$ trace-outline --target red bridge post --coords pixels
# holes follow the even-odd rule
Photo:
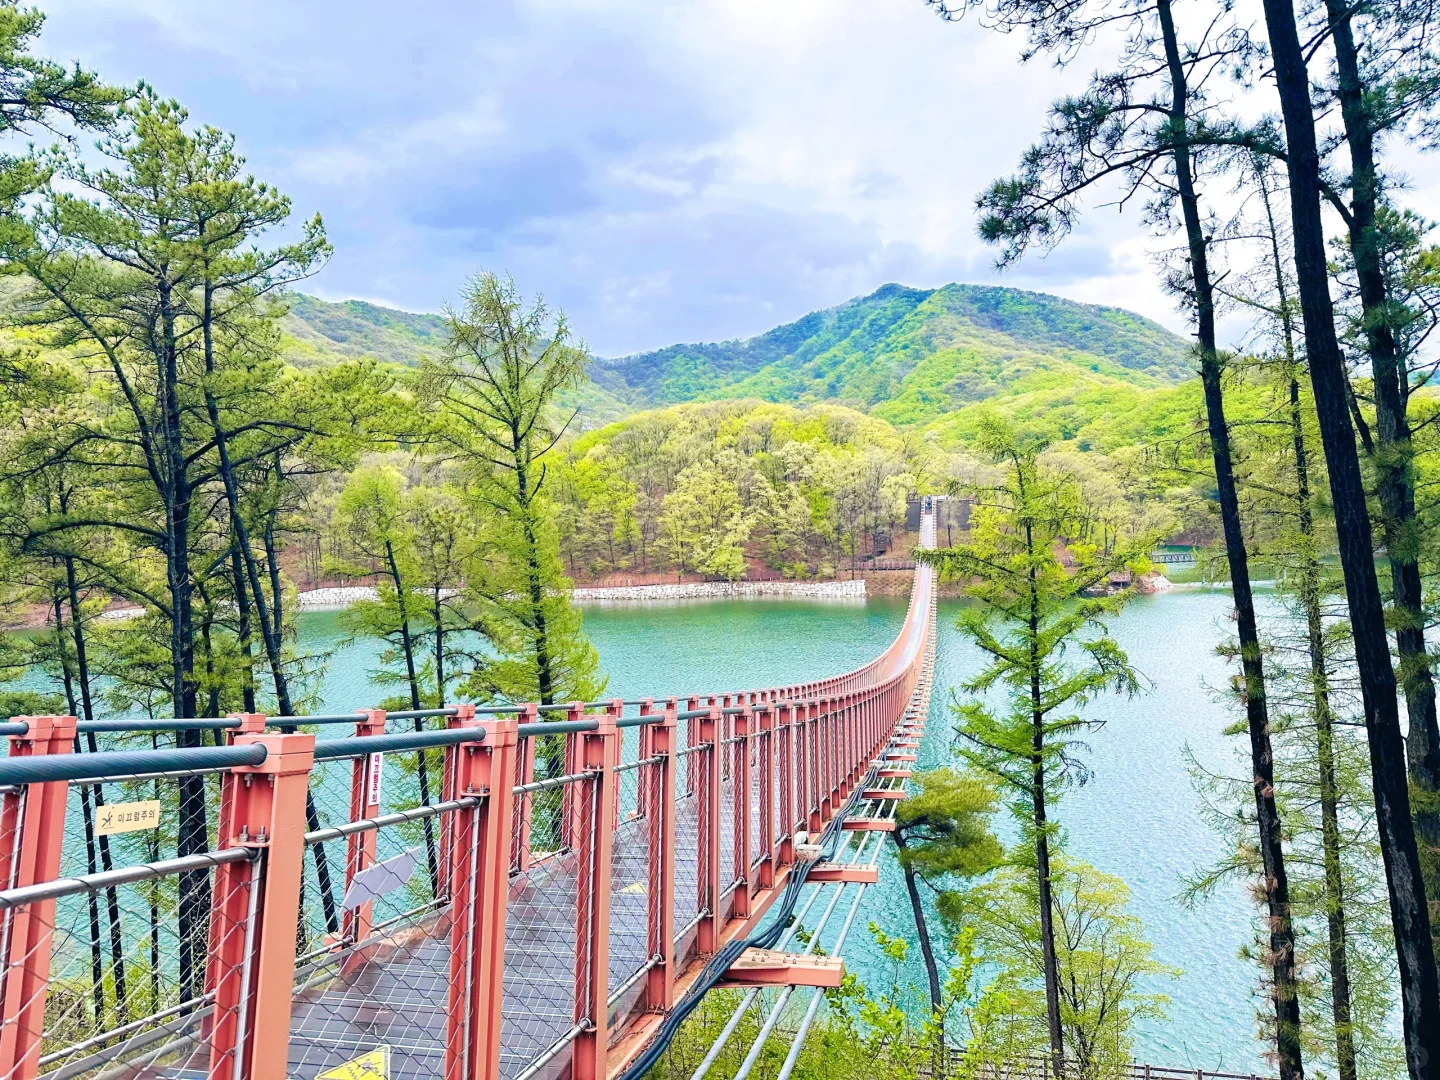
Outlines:
[[[775,874],[776,850],[774,818],[776,762],[774,756],[776,710],[769,702],[766,694],[766,703],[761,705],[755,713],[756,766],[758,777],[759,804],[757,817],[760,861],[756,870],[755,888],[768,889],[773,887]]]
[[[599,727],[594,731],[575,734],[577,762],[583,771],[594,773],[593,779],[577,782],[583,786],[575,801],[578,811],[572,833],[576,840],[576,869],[577,877],[575,1022],[589,1021],[589,1026],[578,1035],[573,1045],[571,1080],[604,1080],[608,1039],[608,964],[613,837],[610,821],[616,786],[614,764],[619,736],[614,717],[607,714],[597,717]]]
[[[54,899],[22,906],[9,912],[4,940],[3,997],[0,1001],[0,1074],[11,1080],[32,1080],[37,1073],[43,1033],[56,903]],[[52,880],[59,876],[69,782],[59,781],[32,785],[0,795],[0,836],[6,839],[0,858],[0,870],[7,887],[19,887]],[[27,724],[26,734],[9,736],[9,757],[28,757],[70,753],[74,746],[76,717],[47,715],[14,718]]]
[[[306,797],[315,741],[313,733],[237,735],[235,745],[264,744],[268,753],[261,765],[234,767],[223,775],[221,786],[221,819],[228,827],[219,837],[221,848],[244,847],[256,849],[257,859],[217,866],[213,883],[207,990],[213,996],[208,1080],[283,1080],[287,1073],[300,885],[303,872]]]
[[[709,717],[699,718],[698,733],[699,742],[709,747],[692,756],[692,761],[699,757],[703,776],[698,808],[698,829],[700,908],[701,916],[697,930],[697,947],[700,955],[711,955],[718,949],[720,928],[721,858],[720,828],[721,820],[721,730],[721,711],[711,700]]]
[[[384,763],[380,754],[356,757],[352,762],[350,821],[357,821],[377,816],[381,808],[381,775]],[[346,838],[346,861],[344,875],[344,891],[348,891],[356,875],[374,863],[377,847],[377,831],[369,830]],[[341,939],[351,944],[366,940],[372,924],[373,904],[368,901],[358,907],[342,912]],[[379,736],[385,733],[386,711],[371,708],[355,725],[355,737]]]
[[[795,706],[791,703],[777,706],[774,739],[779,784],[778,803],[781,836],[776,855],[776,867],[787,866],[793,861],[793,835],[797,818],[795,791],[796,761],[799,751],[794,739]]]
[[[646,1007],[651,1012],[667,1012],[673,1007],[674,987],[674,935],[675,835],[677,799],[678,702],[672,697],[665,703],[663,723],[643,727],[641,731],[649,734],[644,757],[662,757],[661,761],[640,771],[650,777],[646,812],[649,816],[651,852],[648,883],[647,950],[650,956],[660,958],[647,976]],[[651,711],[651,702],[647,699],[643,715]]]
[[[532,810],[532,794],[527,791],[520,795],[513,811],[515,820],[512,831],[511,871],[521,874],[529,868]],[[536,738],[528,737],[517,741],[514,786],[526,786],[534,781],[536,750]],[[522,724],[532,724],[538,721],[538,712],[536,704],[530,703],[525,705],[517,721]]]
[[[740,918],[748,917],[753,883],[751,879],[752,849],[751,815],[752,807],[752,776],[751,745],[752,713],[750,704],[741,703],[741,712],[733,716],[734,724],[733,763],[731,774],[734,814],[732,851],[733,855],[732,880],[737,883],[731,897],[731,917]]]
[[[512,860],[513,780],[516,770],[517,718],[490,715],[484,719],[485,739],[456,745],[446,750],[446,791],[449,799],[483,796],[477,806],[453,812],[446,863],[450,877],[451,943],[446,1017],[445,1080],[486,1080],[499,1075],[509,868]],[[449,727],[478,727],[474,705],[460,705]]]

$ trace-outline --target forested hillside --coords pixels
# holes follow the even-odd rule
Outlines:
[[[1135,408],[1139,391],[1168,387],[1193,375],[1190,344],[1157,324],[1122,309],[1082,304],[1054,296],[1000,287],[954,284],[930,291],[893,284],[746,340],[674,346],[634,356],[594,362],[587,382],[564,401],[582,407],[581,428],[595,428],[631,411],[690,401],[749,398],[800,404],[831,402],[856,408],[900,426],[935,425],[962,442],[971,424],[964,411],[986,401],[1025,418],[1058,425],[1057,437],[1075,439],[1086,424]],[[363,355],[412,368],[438,347],[443,323],[441,316],[398,311],[361,301],[334,303],[295,293],[282,323],[284,355],[300,367]]]
[[[956,407],[999,396],[1077,383],[1099,386],[1121,383],[1152,387],[1176,382],[1192,374],[1188,343],[1154,323],[1120,309],[1081,304],[1052,296],[999,287],[953,284],[932,291],[891,285],[750,339],[713,344],[683,345],[597,364],[591,376],[611,391],[640,405],[745,397],[802,403],[832,401],[860,408],[900,424],[925,423]]]

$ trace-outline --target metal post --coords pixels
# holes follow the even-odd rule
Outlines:
[[[696,718],[692,717],[686,720],[686,748],[695,747],[699,742],[699,723]],[[687,766],[686,773],[686,796],[692,796],[695,792],[695,768]],[[685,709],[688,713],[698,711],[700,707],[699,698],[694,696],[687,699]]]
[[[574,1039],[571,1080],[605,1080],[608,1043],[608,965],[613,832],[609,827],[609,809],[613,804],[616,779],[613,763],[619,736],[612,716],[603,715],[596,731],[576,733],[580,768],[597,775],[576,784],[580,813],[574,827],[577,840],[576,979],[575,1022],[588,1021],[588,1026]]]
[[[43,1035],[56,902],[52,899],[24,905],[6,913],[3,920],[3,988],[0,995],[0,1074],[11,1080],[31,1080],[37,1074]],[[0,808],[0,834],[11,840],[0,859],[4,887],[19,887],[54,880],[59,874],[63,844],[68,781],[27,785],[23,790],[5,793]],[[27,724],[26,734],[9,736],[9,757],[27,757],[71,753],[75,737],[76,717],[47,715],[14,718]]]
[[[656,773],[648,767],[641,767],[637,772],[636,795],[636,817],[643,817],[650,813],[650,808],[655,797],[653,791]],[[656,755],[656,740],[654,730],[657,725],[643,725],[637,729],[638,760],[646,760]],[[642,699],[639,715],[643,717],[657,715],[652,698]]]
[[[523,792],[514,805],[514,820],[512,832],[511,872],[522,873],[528,869],[530,857],[531,827],[533,806],[531,792]],[[517,743],[514,786],[523,786],[534,782],[536,748],[536,738],[528,737]],[[537,705],[531,703],[524,706],[524,711],[518,718],[518,723],[535,723],[538,718]]]
[[[356,757],[352,762],[350,821],[357,821],[378,816],[381,810],[383,755],[377,753]],[[374,864],[377,847],[377,831],[369,830],[347,838],[344,888],[347,893],[356,874]],[[358,907],[342,912],[341,940],[351,944],[366,940],[372,924],[373,904],[368,901]],[[371,709],[356,724],[355,735],[360,738],[385,734],[386,716],[385,710]]]
[[[482,797],[478,805],[453,812],[447,863],[450,879],[450,961],[446,1011],[445,1080],[485,1080],[499,1075],[509,869],[512,850],[513,802],[512,781],[515,774],[518,720],[513,717],[486,717],[484,740],[451,746],[446,752],[446,786],[451,798]],[[448,727],[479,727],[473,706],[461,705]]]
[[[791,704],[778,706],[776,713],[776,725],[774,738],[778,740],[774,749],[779,772],[779,785],[778,812],[780,819],[781,837],[777,852],[777,866],[785,866],[793,862],[793,834],[797,817],[795,793],[796,759],[799,753],[794,738],[795,707]]]
[[[774,820],[775,778],[774,744],[775,740],[775,709],[767,704],[760,707],[756,714],[756,765],[759,781],[758,785],[759,803],[757,819],[758,823],[760,864],[757,866],[755,888],[768,889],[773,887],[776,849]]]
[[[822,766],[822,820],[828,822],[833,815],[835,806],[836,774],[837,763],[835,749],[836,717],[836,697],[827,697],[822,710],[823,730],[822,745],[823,749]]]
[[[806,714],[804,725],[808,747],[804,756],[806,797],[803,809],[806,817],[808,832],[815,833],[820,830],[822,823],[820,811],[822,794],[821,751],[821,704],[817,700],[805,706]]]
[[[750,706],[745,704],[742,712],[734,717],[735,725],[733,767],[731,771],[734,813],[733,830],[733,880],[737,883],[731,897],[731,916],[739,918],[748,917],[753,886],[751,878],[752,850],[751,814],[752,808],[752,769],[751,752],[753,717]]]
[[[718,948],[721,923],[719,910],[721,845],[720,840],[721,812],[721,710],[712,704],[709,717],[699,718],[698,734],[702,743],[707,743],[709,748],[692,756],[692,761],[699,757],[703,771],[698,809],[699,881],[699,911],[701,915],[697,930],[697,948],[701,955],[712,955]]]
[[[673,1007],[675,971],[674,921],[675,849],[678,707],[676,698],[666,702],[664,722],[640,729],[651,734],[647,757],[663,757],[661,761],[640,770],[650,776],[649,833],[652,852],[649,866],[647,935],[649,956],[660,958],[647,977],[646,1007],[649,1011],[665,1013]],[[652,703],[647,699],[645,707],[647,714]]]
[[[613,810],[611,826],[612,830],[618,830],[621,819],[621,784],[615,783],[614,788]],[[613,758],[608,765],[612,770],[618,768],[623,759],[623,735],[618,735],[611,745]],[[612,721],[618,721],[623,716],[624,704],[622,699],[616,698],[610,702],[605,711]]]
[[[220,835],[220,846],[254,848],[255,860],[225,864],[215,869],[210,928],[209,994],[213,995],[209,1080],[285,1080],[287,1063],[300,885],[303,872],[306,793],[313,762],[314,734],[240,734],[235,745],[263,744],[269,752],[261,765],[232,768],[222,779],[221,800],[229,831]]]
[[[566,785],[561,790],[561,848],[568,850],[574,849],[581,838],[574,834],[577,813],[575,785]],[[563,775],[572,775],[582,770],[580,752],[584,741],[571,735],[565,735],[565,743]],[[567,706],[566,722],[578,722],[584,718],[585,706],[583,701],[574,701]]]

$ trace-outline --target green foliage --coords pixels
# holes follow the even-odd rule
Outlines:
[[[1167,998],[1151,989],[1158,977],[1174,977],[1179,973],[1154,961],[1139,918],[1126,912],[1129,892],[1123,882],[1077,860],[1059,857],[1051,865],[1061,1012],[1067,1059],[1079,1080],[1128,1075],[1134,1026],[1139,1020],[1163,1018]],[[978,960],[996,971],[985,1016],[986,1026],[999,1025],[1012,1055],[1018,1047],[1041,1053],[1048,1043],[1037,881],[1030,867],[1010,865],[979,886],[945,896],[941,907],[948,920],[972,933]]]
[[[1130,313],[1007,288],[958,285],[928,291],[887,284],[873,293],[748,340],[708,345],[681,345],[605,363],[595,378],[638,403],[665,403],[701,399],[757,397],[768,401],[835,401],[862,409],[883,406],[878,412],[901,424],[923,423],[966,404],[1009,391],[1035,373],[1047,373],[1054,386],[1069,380],[1135,382],[1143,386],[1163,385],[1188,375],[1187,346],[1162,328]]]
[[[831,574],[842,560],[889,548],[903,519],[907,492],[935,483],[932,476],[948,459],[922,441],[905,439],[885,422],[837,406],[817,405],[804,408],[747,401],[686,405],[640,414],[577,438],[569,446],[556,495],[563,548],[574,574],[597,574],[626,569],[666,569],[732,579],[743,575],[754,561],[794,577]]]
[[[1031,829],[1038,772],[1052,794],[1086,777],[1075,736],[1097,725],[1077,711],[1101,693],[1135,694],[1140,680],[1116,642],[1105,633],[1103,617],[1114,613],[1132,594],[1128,588],[1107,595],[1107,582],[1116,575],[1146,568],[1148,542],[1106,554],[1090,544],[1070,544],[1082,502],[1074,479],[1041,463],[1039,444],[1025,442],[999,420],[982,430],[983,445],[1005,471],[997,484],[977,490],[970,540],[957,547],[922,553],[947,576],[967,582],[964,592],[979,603],[965,609],[957,626],[983,653],[987,663],[961,685],[969,699],[955,702],[961,757],[972,767],[993,777],[1016,797],[1015,817]],[[1005,691],[1008,705],[1000,711],[984,695],[996,687]]]
[[[896,813],[896,833],[903,843],[898,852],[899,863],[936,885],[948,877],[973,878],[992,870],[1002,859],[1003,849],[989,828],[996,801],[994,789],[985,781],[947,767],[917,774],[912,780],[917,787],[900,803]]]
[[[431,434],[436,444],[457,457],[464,471],[464,490],[480,512],[479,550],[485,554],[466,581],[477,627],[499,654],[479,666],[464,686],[477,697],[542,702],[594,699],[603,688],[596,652],[582,634],[580,613],[570,601],[546,485],[555,447],[569,423],[554,410],[558,392],[579,385],[589,359],[572,340],[566,319],[537,298],[527,306],[510,280],[482,273],[466,284],[463,309],[447,311],[447,341],[443,355],[421,367],[421,396],[438,407]]]

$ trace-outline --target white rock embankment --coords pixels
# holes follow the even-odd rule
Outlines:
[[[807,582],[797,581],[732,581],[576,588],[573,597],[580,604],[594,601],[704,599],[767,597],[828,598],[865,598],[866,590],[864,579],[850,581]]]
[[[805,582],[801,581],[757,581],[711,582],[577,588],[572,591],[576,603],[608,601],[650,601],[657,600],[783,597],[834,599],[863,598],[867,595],[864,579],[850,581]],[[332,610],[345,608],[356,602],[377,599],[376,589],[370,585],[321,588],[297,593],[297,606],[303,610]],[[104,620],[124,620],[142,615],[141,608],[118,608],[104,612],[98,617]]]

